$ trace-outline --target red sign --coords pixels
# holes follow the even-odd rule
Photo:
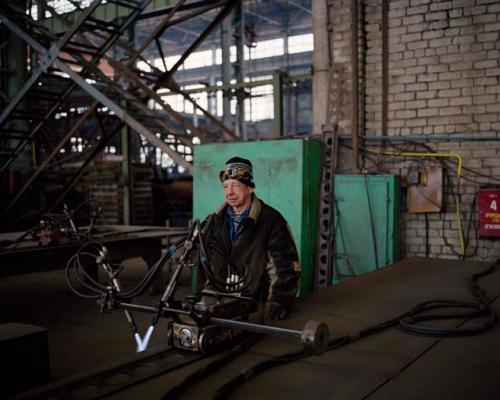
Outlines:
[[[480,189],[478,196],[478,227],[480,236],[489,236],[500,237],[500,189]]]

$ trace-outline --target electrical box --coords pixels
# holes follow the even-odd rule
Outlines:
[[[407,178],[407,208],[410,213],[428,213],[441,212],[443,209],[443,171],[441,167],[433,166],[427,166],[417,169],[410,169]]]
[[[225,163],[230,157],[238,156],[252,160],[256,194],[262,200],[279,211],[288,222],[295,240],[302,268],[300,286],[300,295],[310,292],[313,287],[316,245],[319,183],[321,175],[322,143],[313,139],[284,139],[280,140],[266,140],[251,142],[235,142],[198,145],[194,149],[193,182],[193,217],[203,219],[223,203],[224,196],[218,173],[223,169]]]
[[[500,186],[489,186],[480,189],[478,193],[477,203],[478,205],[478,230],[480,236],[493,237],[500,237]]]

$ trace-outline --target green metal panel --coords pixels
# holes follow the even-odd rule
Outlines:
[[[313,285],[317,218],[317,199],[320,175],[321,145],[317,140],[295,139],[201,145],[194,148],[193,197],[193,217],[202,219],[215,210],[224,200],[222,188],[217,175],[228,159],[237,156],[250,159],[253,164],[257,196],[265,202],[280,211],[290,225],[298,249],[302,267],[300,295],[310,291]]]
[[[334,218],[335,230],[335,259],[333,275],[333,283],[337,283],[348,277],[358,275],[384,267],[393,263],[399,259],[400,253],[399,211],[400,197],[399,177],[388,175],[336,175],[334,180],[336,203]]]

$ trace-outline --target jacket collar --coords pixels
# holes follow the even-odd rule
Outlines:
[[[254,192],[252,202],[250,208],[249,216],[248,217],[252,219],[256,222],[259,215],[260,215],[262,207],[262,203],[260,199],[259,200],[255,193]],[[227,202],[225,202],[215,210],[215,214],[219,216],[223,215],[222,213],[228,205]]]

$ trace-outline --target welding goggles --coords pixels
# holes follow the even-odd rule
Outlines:
[[[231,179],[240,180],[246,178],[250,178],[250,175],[248,171],[243,169],[244,168],[236,167],[231,167],[223,169],[219,174],[220,181],[223,182],[227,179]]]
[[[219,172],[219,178],[222,184],[226,179],[234,179],[239,181],[250,187],[255,187],[253,180],[252,174],[249,170],[245,168],[232,166],[228,166]]]

